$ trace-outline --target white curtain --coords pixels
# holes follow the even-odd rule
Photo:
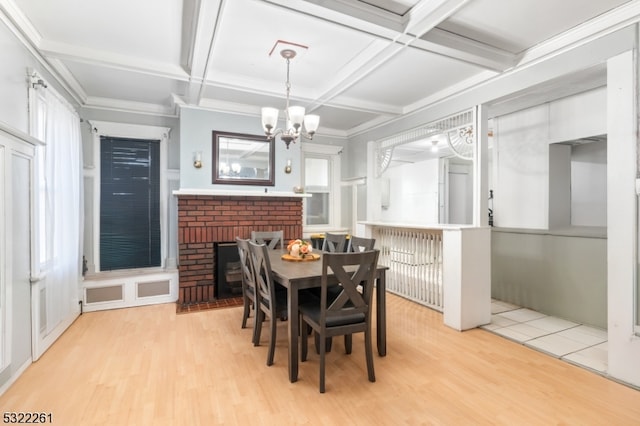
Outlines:
[[[47,260],[40,265],[42,278],[38,283],[34,306],[38,325],[36,332],[37,338],[34,344],[34,359],[36,359],[57,339],[79,314],[79,293],[82,265],[83,193],[82,184],[82,153],[80,123],[79,117],[71,105],[52,89],[48,88],[44,94],[46,117],[44,121],[44,176],[45,190],[44,197],[45,221],[45,240],[38,243],[47,245]]]

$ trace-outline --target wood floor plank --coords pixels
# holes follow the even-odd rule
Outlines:
[[[308,361],[300,365],[299,382],[288,382],[286,324],[279,321],[275,365],[266,367],[268,329],[264,329],[260,347],[251,345],[251,327],[240,329],[241,308],[235,307],[177,315],[173,304],[86,313],[0,397],[2,411],[51,412],[56,425],[116,425],[307,424],[332,425],[336,424],[539,425],[559,424],[578,425],[640,425],[640,391],[479,329],[460,333],[443,325],[441,314],[393,295],[388,295],[388,357],[375,357],[376,383],[368,382],[361,336],[354,336],[353,353],[345,356],[342,340],[337,338],[327,358],[327,394],[318,393],[318,356],[311,350]]]

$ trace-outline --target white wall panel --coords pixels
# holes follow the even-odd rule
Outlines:
[[[549,126],[549,142],[558,142],[592,136],[606,134],[606,123],[607,113],[606,86],[598,89],[562,99],[550,103]]]
[[[438,224],[438,191],[439,159],[435,159],[391,168],[385,172],[384,177],[389,179],[389,206],[381,212],[381,219],[384,221],[417,224]]]
[[[496,226],[514,228],[546,229],[548,225],[548,158],[549,152],[548,141],[548,104],[546,104],[494,119],[495,125],[494,136],[498,153],[497,169],[494,196],[494,214]]]

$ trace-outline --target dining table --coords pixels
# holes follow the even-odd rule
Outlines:
[[[287,254],[287,250],[269,250],[269,257],[274,281],[287,289],[288,331],[288,369],[290,382],[296,382],[298,377],[299,318],[298,320],[299,290],[320,287],[322,276],[322,260],[323,252],[314,249],[313,254],[319,255],[316,260],[298,260],[284,259],[283,255]],[[376,270],[376,335],[378,354],[382,357],[386,356],[386,272],[389,267],[378,264]],[[329,269],[328,274],[330,285],[333,275]]]

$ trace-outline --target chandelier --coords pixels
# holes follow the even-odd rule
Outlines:
[[[301,106],[289,106],[290,90],[291,86],[289,78],[289,72],[290,60],[296,56],[296,51],[289,49],[285,49],[281,51],[281,56],[286,59],[287,68],[286,81],[286,107],[284,111],[284,115],[286,127],[284,129],[280,128],[276,128],[278,121],[279,112],[277,108],[267,107],[262,107],[262,126],[269,141],[279,134],[288,149],[291,142],[295,143],[300,135],[311,140],[318,127],[320,117],[317,115],[305,115],[305,108]]]

